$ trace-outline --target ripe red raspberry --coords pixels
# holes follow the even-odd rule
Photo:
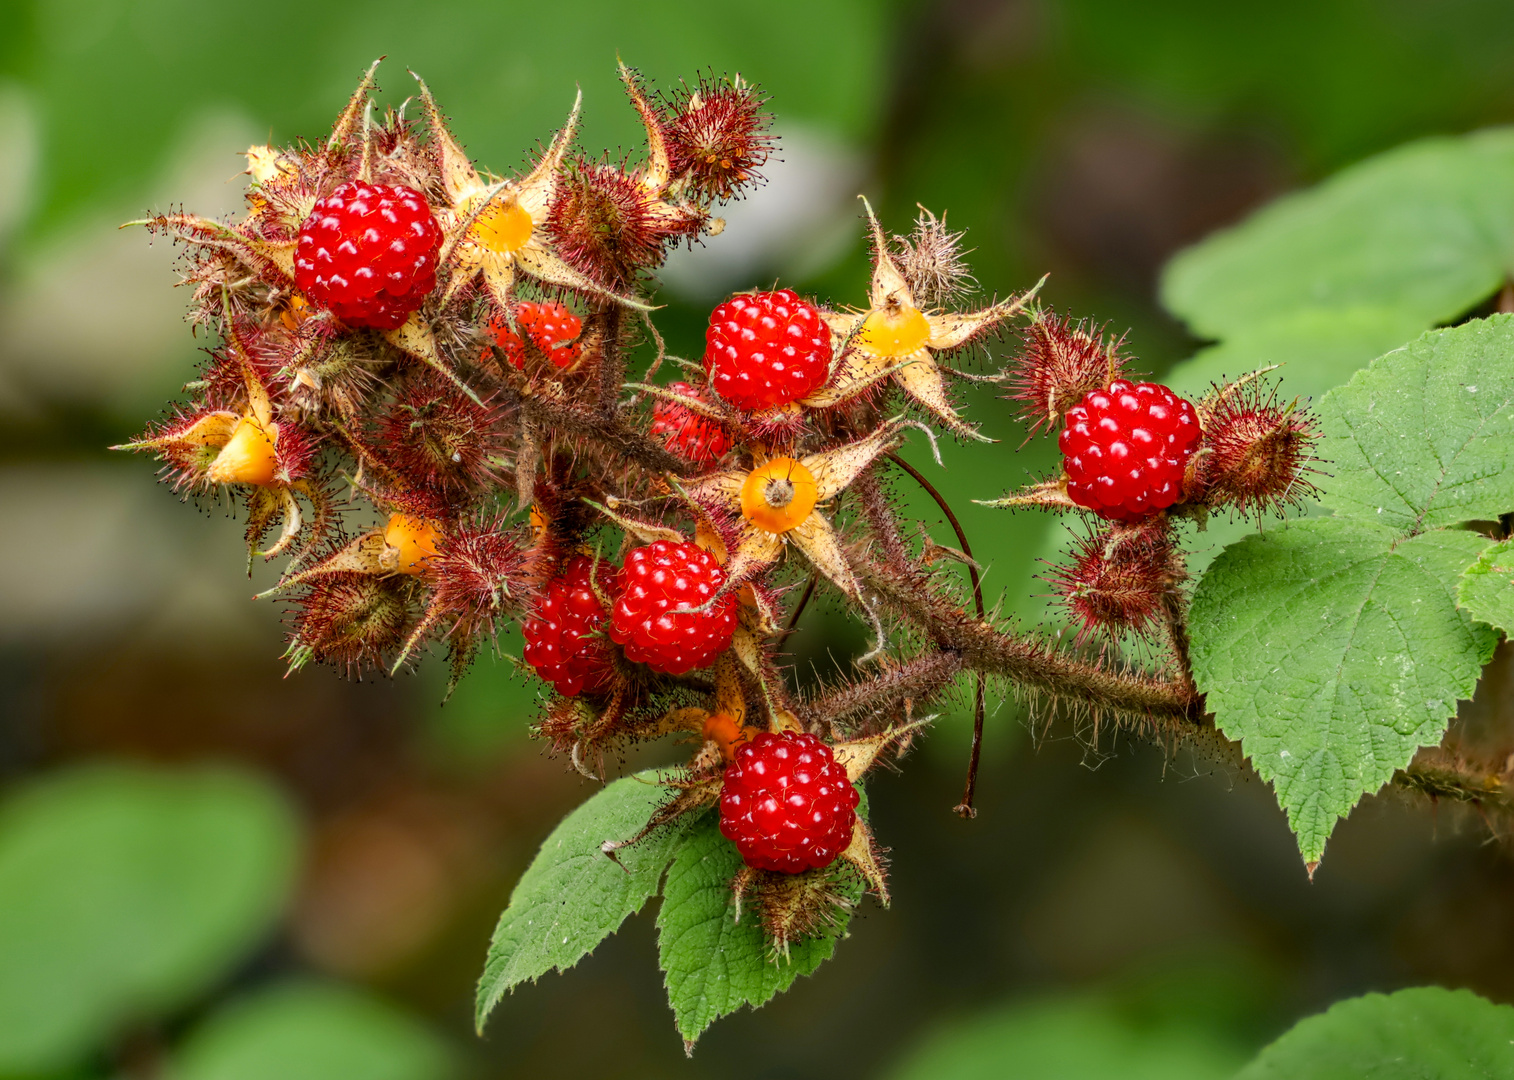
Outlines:
[[[586,636],[603,628],[608,614],[591,587],[592,558],[581,554],[573,556],[551,581],[523,628],[524,656],[541,678],[554,684],[559,692],[570,697],[607,688],[613,675],[612,653],[604,638]],[[618,569],[602,560],[593,574],[603,591],[612,595],[618,586]]]
[[[670,451],[697,465],[704,466],[713,464],[726,454],[734,443],[730,434],[721,424],[676,402],[660,398],[653,404],[653,420],[651,431]],[[700,402],[708,400],[702,390],[683,382],[674,382],[667,388],[673,392]]]
[[[1111,521],[1139,521],[1175,503],[1181,497],[1185,468],[1202,434],[1193,406],[1163,385],[1147,382],[1134,384],[1124,379],[1115,379],[1106,390],[1091,390],[1066,414],[1066,425],[1059,438],[1071,501]]]
[[[403,186],[347,182],[319,201],[299,229],[295,259],[295,282],[308,299],[323,306],[348,325],[392,329],[399,327],[434,287],[442,233],[422,193]]]
[[[830,865],[851,842],[859,796],[829,747],[811,734],[762,732],[735,750],[735,761],[725,769],[720,806],[720,831],[735,844],[747,866],[793,874]]]
[[[515,318],[518,325],[558,368],[570,368],[580,357],[580,346],[577,340],[582,329],[582,321],[562,303],[550,302],[539,303],[521,302],[515,306]],[[523,370],[525,359],[524,340],[511,329],[505,319],[497,315],[489,320],[489,329],[505,360],[517,370]]]
[[[724,571],[710,553],[689,542],[658,541],[629,551],[625,559],[620,592],[612,610],[609,635],[624,647],[626,658],[668,674],[682,674],[708,665],[729,646],[737,623],[737,598],[729,593],[705,613],[677,610],[701,607],[713,597],[725,581]]]
[[[739,408],[756,411],[784,405],[804,397],[827,381],[831,356],[830,333],[818,310],[791,290],[740,295],[716,307],[710,316],[704,365],[716,393]]]

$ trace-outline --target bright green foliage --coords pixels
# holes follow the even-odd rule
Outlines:
[[[0,1033],[0,1072],[7,1075],[63,1067],[100,1047],[128,1022],[160,1016],[193,999],[227,972],[270,928],[288,895],[297,852],[297,834],[291,813],[275,792],[248,777],[221,771],[157,771],[96,767],[54,776],[17,793],[0,810]]]
[[[457,1074],[446,1044],[414,1018],[367,994],[334,986],[291,984],[264,991],[216,1013],[188,1038],[175,1057],[174,1080],[384,1080],[444,1080]]]
[[[1163,302],[1199,335],[1220,340],[1171,372],[1168,383],[1188,394],[1201,392],[1209,383],[1271,364],[1287,364],[1281,373],[1285,395],[1314,396],[1340,384],[1373,358],[1439,324],[1454,320],[1490,297],[1514,271],[1514,129],[1495,129],[1463,137],[1426,139],[1373,157],[1304,192],[1276,201],[1233,229],[1220,232],[1180,254],[1167,267],[1162,288]]]
[[[1307,863],[1318,862],[1333,826],[1364,795],[1386,784],[1419,747],[1439,743],[1459,699],[1469,698],[1497,640],[1494,634],[1455,609],[1454,589],[1460,574],[1488,543],[1479,534],[1439,530],[1403,541],[1392,529],[1353,520],[1322,519],[1295,523],[1232,545],[1212,565],[1195,595],[1192,611],[1194,671],[1222,731],[1240,742],[1261,777],[1273,784]]]
[[[603,845],[635,836],[670,795],[669,789],[658,783],[655,771],[616,780],[586,801],[556,827],[517,885],[494,933],[477,993],[477,1022],[480,1028],[507,990],[550,971],[570,969],[658,892],[664,872],[687,828],[683,820],[617,852],[618,863],[604,854]]]
[[[788,957],[774,956],[759,924],[758,913],[748,907],[736,923],[731,883],[742,867],[741,855],[718,831],[716,815],[709,813],[689,835],[670,868],[658,919],[660,960],[677,1026],[688,1047],[717,1019],[747,1005],[758,1007],[790,987],[799,976],[808,975],[833,954],[836,942],[845,932],[848,919],[840,918],[819,935],[790,946]],[[856,904],[863,892],[862,882],[849,874],[832,890],[849,904]]]
[[[1514,541],[1505,540],[1486,548],[1477,561],[1465,571],[1457,588],[1457,604],[1473,618],[1492,626],[1507,635],[1514,626]]]
[[[1332,475],[1324,502],[1341,514],[1376,521],[1406,534],[1476,519],[1494,520],[1514,504],[1514,316],[1499,315],[1445,331],[1431,333],[1380,359],[1323,400],[1318,411],[1329,439],[1324,453]]]
[[[1493,521],[1514,502],[1514,317],[1501,315],[1430,334],[1384,356],[1325,398],[1319,409],[1330,473],[1323,499],[1337,517],[1296,523],[1233,544],[1211,565],[1194,594],[1192,624],[1194,672],[1223,733],[1239,740],[1261,776],[1273,783],[1308,864],[1317,863],[1337,819],[1408,764],[1417,748],[1439,743],[1458,700],[1470,697],[1497,638],[1469,603],[1464,571],[1481,557],[1489,542],[1477,532],[1445,528],[1464,521]],[[1495,579],[1485,573],[1478,596],[1496,603]]]
[[[1145,1023],[1108,1003],[1093,998],[1021,1002],[941,1029],[888,1074],[888,1080],[1061,1080],[1229,1080],[1244,1057],[1236,1048],[1211,1033],[1192,1027]]]
[[[1389,995],[1373,994],[1336,1003],[1324,1013],[1305,1019],[1262,1052],[1235,1080],[1492,1080],[1514,1076],[1514,1008],[1489,1002],[1468,991],[1429,987],[1403,990]]]
[[[661,890],[663,901],[658,918],[661,960],[677,1025],[688,1046],[715,1020],[747,1004],[760,1005],[831,956],[848,920],[840,917],[819,937],[791,945],[789,958],[774,958],[754,911],[748,910],[737,925],[731,884],[743,865],[738,852],[719,832],[715,813],[690,813],[617,853],[619,865],[602,852],[604,843],[634,837],[673,793],[650,771],[613,782],[573,812],[553,832],[516,887],[495,933],[476,997],[479,1029],[506,992],[551,970],[566,970],[579,961]],[[839,872],[832,891],[851,905],[860,900],[864,886],[853,874]],[[866,796],[857,811],[865,818]]]

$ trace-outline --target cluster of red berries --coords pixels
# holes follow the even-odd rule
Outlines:
[[[391,330],[400,326],[434,288],[443,234],[423,194],[409,187],[352,181],[340,185],[318,202],[299,228],[295,256],[295,282],[309,300],[329,309],[337,318],[351,326]]]
[[[626,659],[666,674],[681,674],[710,665],[731,643],[736,628],[738,600],[731,594],[719,595],[726,575],[713,555],[689,542],[658,541],[629,551],[622,569],[599,562],[597,594],[588,576],[593,562],[585,555],[574,556],[553,580],[523,628],[526,658],[540,675],[568,696],[605,689],[613,676],[613,663],[600,631],[623,648]],[[600,593],[612,601],[608,613],[599,597]]]
[[[672,452],[699,466],[708,466],[719,460],[730,450],[734,441],[728,430],[717,421],[705,416],[678,402],[660,398],[654,405],[651,433]],[[669,384],[668,391],[699,403],[709,403],[702,389],[680,381]]]
[[[1164,385],[1115,379],[1104,389],[1090,391],[1068,411],[1059,443],[1064,459],[1068,494],[1072,501],[1111,521],[1139,521],[1181,500],[1188,462],[1197,448],[1202,430],[1193,406]]]

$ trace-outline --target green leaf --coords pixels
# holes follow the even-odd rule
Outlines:
[[[177,1080],[395,1080],[443,1080],[457,1073],[449,1046],[417,1019],[369,994],[337,986],[295,983],[277,987],[236,1001],[215,1014],[190,1035],[177,1054],[171,1075]]]
[[[1501,315],[1434,332],[1382,357],[1322,401],[1319,410],[1325,435],[1323,454],[1333,462],[1323,501],[1331,507],[1407,532],[1479,519],[1495,520],[1514,505],[1514,316]]]
[[[1514,1008],[1489,1002],[1468,991],[1427,987],[1399,991],[1389,995],[1375,993],[1336,1003],[1327,1012],[1305,1019],[1265,1049],[1235,1080],[1460,1080],[1486,1080],[1514,1076]]]
[[[289,893],[297,852],[297,832],[290,810],[275,791],[245,775],[216,770],[159,771],[124,767],[91,767],[54,776],[14,794],[0,811],[0,993],[0,1074],[64,1068],[103,1044],[128,1022],[164,1016],[214,984],[270,929]]]
[[[656,894],[674,850],[691,825],[687,817],[617,853],[618,863],[602,852],[605,841],[623,841],[637,834],[671,794],[652,770],[610,783],[558,824],[516,886],[496,928],[477,990],[477,1023],[480,1028],[506,991],[553,970],[565,971],[578,962]]]
[[[845,934],[850,915],[843,914],[820,935],[792,945],[787,958],[773,956],[755,911],[745,908],[740,923],[736,923],[731,883],[744,865],[734,845],[720,834],[715,814],[707,814],[681,845],[668,873],[658,918],[660,960],[676,1024],[688,1050],[712,1022],[746,1005],[759,1007],[832,956],[838,939]],[[850,905],[859,902],[865,887],[849,874],[832,890]],[[866,798],[857,813],[866,817]]]
[[[1479,558],[1463,574],[1457,589],[1457,605],[1474,619],[1486,623],[1507,635],[1514,626],[1514,540],[1504,540],[1485,549]]]
[[[1149,1023],[1097,998],[1070,998],[1016,1003],[939,1029],[886,1075],[889,1080],[999,1080],[1010,1075],[1019,1080],[1229,1080],[1245,1056],[1232,1045],[1199,1027]]]
[[[1454,586],[1488,541],[1476,533],[1440,530],[1403,540],[1395,530],[1371,523],[1336,519],[1311,519],[1242,540],[1222,553],[1199,584],[1191,609],[1194,672],[1223,733],[1240,741],[1259,774],[1273,785],[1307,864],[1317,864],[1333,827],[1366,793],[1377,790],[1410,761],[1417,748],[1439,743],[1459,699],[1470,699],[1483,665],[1490,659],[1497,636],[1455,608]]]
[[[1167,266],[1162,287],[1163,302],[1199,335],[1223,339],[1282,316],[1308,309],[1384,308],[1415,316],[1423,328],[1455,319],[1494,293],[1514,271],[1514,129],[1494,129],[1463,137],[1427,139],[1384,153],[1343,171],[1313,189],[1278,200],[1233,229],[1223,231],[1180,254]]]
[[[1419,336],[1427,327],[1416,315],[1392,308],[1358,307],[1338,310],[1310,308],[1290,312],[1266,322],[1251,325],[1176,365],[1164,378],[1164,384],[1195,400],[1207,393],[1213,384],[1228,382],[1263,367],[1282,365],[1269,377],[1278,381],[1282,398],[1316,398],[1344,382],[1377,357]]]

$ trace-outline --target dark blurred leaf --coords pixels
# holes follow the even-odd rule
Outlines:
[[[1141,1022],[1099,999],[1072,999],[1019,1003],[939,1029],[888,1074],[889,1080],[1221,1080],[1229,1077],[1242,1059],[1242,1053],[1224,1040],[1196,1028]]]
[[[130,1021],[150,1021],[183,1004],[223,975],[270,927],[288,895],[296,855],[297,831],[289,809],[275,792],[246,775],[206,770],[172,772],[98,766],[52,777],[13,795],[0,816],[0,1073],[61,1067],[97,1047]]]
[[[1403,990],[1390,995],[1372,994],[1336,1003],[1327,1012],[1304,1020],[1261,1053],[1235,1080],[1490,1080],[1514,1076],[1514,1008],[1489,1002],[1468,991],[1428,987]]]
[[[1345,170],[1316,188],[1277,201],[1234,229],[1223,231],[1180,254],[1166,268],[1162,291],[1164,303],[1199,335],[1221,339],[1312,310],[1336,311],[1376,307],[1419,318],[1425,327],[1457,317],[1490,296],[1514,270],[1514,130],[1496,129],[1461,138],[1429,139],[1393,150]]]
[[[556,827],[516,886],[496,928],[477,990],[476,1020],[480,1029],[505,993],[552,970],[565,971],[583,958],[658,892],[664,872],[689,826],[688,817],[618,852],[618,864],[601,850],[606,841],[623,841],[637,834],[671,794],[652,770],[615,781],[586,801]]]
[[[850,912],[838,912],[838,918],[819,935],[791,945],[787,957],[775,956],[760,925],[759,913],[748,906],[737,924],[731,885],[744,864],[735,846],[719,832],[717,815],[708,813],[680,846],[668,874],[658,919],[660,961],[678,1030],[689,1047],[716,1020],[744,1006],[760,1007],[803,975],[809,975],[834,954],[836,941],[845,934]],[[860,901],[863,891],[861,880],[849,875],[835,891],[850,906]],[[866,818],[866,795],[857,812]]]
[[[444,1080],[457,1072],[447,1044],[416,1019],[368,994],[335,986],[293,984],[283,986],[232,1002],[191,1034],[175,1056],[174,1080]]]

